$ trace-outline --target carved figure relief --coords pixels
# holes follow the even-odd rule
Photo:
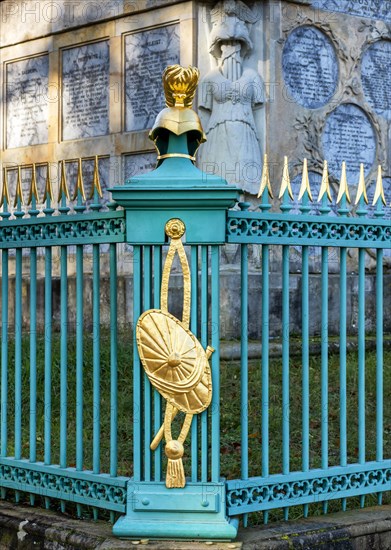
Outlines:
[[[261,157],[261,147],[255,124],[253,109],[262,105],[265,101],[263,82],[258,73],[244,64],[245,59],[251,52],[253,47],[249,31],[249,25],[255,23],[260,15],[253,11],[241,1],[224,0],[217,3],[210,13],[212,25],[209,53],[215,58],[216,66],[201,81],[199,107],[210,116],[206,126],[207,142],[200,148],[199,165],[203,170],[220,174],[231,183],[238,185],[248,192],[256,194],[259,184]]]

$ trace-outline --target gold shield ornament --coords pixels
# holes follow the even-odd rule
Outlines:
[[[184,443],[191,426],[193,415],[203,412],[210,404],[212,395],[211,371],[208,360],[214,350],[209,345],[205,351],[197,339],[189,329],[191,297],[191,282],[189,266],[181,238],[185,231],[185,224],[180,219],[171,219],[166,224],[165,231],[171,240],[163,270],[161,288],[161,308],[147,310],[139,317],[136,328],[136,335],[138,350],[141,362],[149,380],[167,402],[163,424],[150,445],[152,450],[156,449],[164,437],[166,442],[165,451],[168,460],[166,478],[166,487],[171,488],[184,487],[186,483],[182,459],[184,452]],[[183,292],[183,308],[182,321],[168,312],[168,295],[169,279],[174,258],[177,253],[182,267],[184,285]],[[180,410],[186,415],[178,438],[173,440],[171,427],[172,421]]]

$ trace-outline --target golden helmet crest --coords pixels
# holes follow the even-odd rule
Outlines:
[[[192,104],[196,91],[199,79],[199,69],[190,66],[186,68],[179,65],[171,65],[166,68],[162,76],[166,105],[167,107],[160,112],[157,117],[149,136],[154,142],[164,130],[167,130],[177,135],[190,132],[194,133],[194,138],[199,144],[207,140],[203,130],[199,117],[192,109]]]

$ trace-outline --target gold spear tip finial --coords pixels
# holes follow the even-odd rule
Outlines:
[[[59,203],[63,198],[70,200],[70,195],[69,190],[66,179],[65,165],[65,161],[63,160],[62,160],[60,165],[61,167],[60,183],[59,187],[58,200]]]
[[[348,185],[347,181],[346,168],[346,163],[344,160],[342,163],[341,175],[339,187],[339,191],[337,199],[337,203],[340,203],[343,197],[345,196],[347,201],[351,204],[351,202]]]
[[[303,161],[303,165],[302,180],[298,198],[299,202],[303,197],[306,191],[307,193],[308,197],[311,202],[313,201],[310,185],[309,177],[308,172],[308,167],[307,160],[305,157]]]
[[[4,164],[3,169],[3,182],[0,200],[0,207],[4,205],[5,201],[8,206],[10,203],[10,199],[8,183],[8,173],[7,168]]]
[[[186,68],[177,64],[173,65],[167,66],[162,75],[163,85],[166,102],[167,107],[186,108],[184,107],[191,108],[196,91],[200,74],[198,68],[190,66]]]
[[[325,193],[327,196],[329,201],[332,202],[331,190],[330,189],[328,170],[328,162],[329,161],[325,160],[324,161],[321,184],[318,198],[318,202],[321,202]]]
[[[21,167],[22,166],[18,165],[17,180],[15,196],[14,203],[14,207],[18,207],[18,203],[20,200],[20,205],[23,205],[23,197],[22,186],[21,171]]]
[[[94,192],[96,191],[99,197],[103,197],[100,180],[99,171],[99,162],[98,155],[95,155],[94,162],[93,183],[91,190],[90,198],[91,200],[94,196]]]
[[[364,165],[362,162],[360,165],[360,174],[359,181],[356,198],[355,202],[356,206],[360,201],[360,200],[362,196],[364,200],[368,205],[368,201],[365,182]]]
[[[261,179],[260,185],[257,197],[260,198],[263,194],[267,187],[270,198],[273,198],[272,190],[271,185],[269,173],[268,162],[268,157],[266,153],[265,152],[264,157]]]
[[[50,165],[48,161],[47,163],[47,168],[46,177],[45,188],[44,192],[43,201],[51,200],[52,201],[54,200],[53,189],[52,183],[50,175]]]
[[[31,205],[34,197],[35,198],[37,202],[39,200],[38,193],[36,177],[36,166],[34,162],[32,165],[32,173],[29,192],[28,205]]]
[[[376,205],[377,202],[380,198],[382,202],[386,207],[387,203],[385,197],[383,184],[382,179],[382,168],[380,164],[378,167],[377,178],[374,197],[373,200],[373,205]]]
[[[294,200],[290,179],[289,172],[288,156],[284,156],[283,172],[279,196],[279,199],[282,199],[286,191],[287,191],[291,200]]]
[[[72,200],[76,200],[78,197],[79,192],[82,199],[82,200],[86,201],[85,191],[84,186],[82,171],[82,160],[79,156],[78,161],[77,182],[74,190],[74,194],[72,198]]]

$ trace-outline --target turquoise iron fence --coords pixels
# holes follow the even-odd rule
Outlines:
[[[97,168],[92,201],[87,207],[81,173],[81,162],[73,203],[69,196],[63,169],[57,208],[48,179],[42,211],[37,208],[38,197],[33,169],[29,205],[24,209],[20,177],[17,182],[14,206],[11,210],[6,173],[3,181],[0,238],[2,276],[0,484],[2,497],[20,500],[23,493],[34,505],[39,494],[47,507],[57,501],[63,511],[67,502],[74,503],[80,516],[84,505],[91,507],[96,518],[100,509],[120,515],[113,532],[121,537],[194,538],[235,538],[240,515],[246,524],[249,512],[263,512],[266,521],[271,510],[282,509],[286,519],[291,506],[302,505],[304,516],[310,512],[310,504],[322,502],[325,513],[329,499],[341,499],[344,510],[348,497],[359,496],[361,506],[369,492],[380,495],[391,488],[391,461],[383,443],[385,405],[384,366],[384,283],[383,254],[391,248],[391,228],[379,170],[371,216],[368,211],[363,171],[352,208],[343,165],[336,214],[331,215],[331,197],[326,165],[316,211],[311,210],[312,195],[305,163],[297,213],[292,212],[293,205],[287,161],[284,166],[279,211],[272,211],[269,196],[271,189],[265,157],[259,208],[250,211],[248,203],[238,203],[238,192],[219,177],[204,174],[193,165],[195,119],[182,134],[164,126],[162,116],[154,137],[161,151],[157,169],[112,189],[113,201],[101,212]],[[126,368],[133,372],[133,411],[119,407],[119,392],[130,401],[130,388],[118,377],[117,246],[122,242],[132,246],[133,318],[135,323],[145,310],[162,308],[162,273],[168,245],[165,226],[173,218],[181,220],[186,230],[183,239],[189,264],[190,304],[190,329],[205,350],[210,343],[214,350],[210,361],[212,398],[209,408],[191,420],[191,441],[185,462],[186,486],[167,487],[162,479],[167,463],[160,445],[152,452],[150,443],[163,421],[163,398],[150,383],[136,344],[133,348],[133,358],[126,356]],[[220,375],[225,366],[220,360],[221,265],[220,250],[227,243],[236,243],[240,249],[241,347],[240,379],[235,382],[240,403],[240,477],[226,470],[221,478],[221,408]],[[347,306],[348,250],[357,251],[358,293],[358,352],[355,393],[358,431],[357,451],[348,451],[349,423],[347,403],[351,398],[347,380]],[[365,294],[367,248],[376,250],[376,392],[371,398],[376,407],[375,434],[367,429]],[[262,356],[257,366],[260,399],[254,402],[249,381],[249,250],[252,245],[261,247],[261,318]],[[321,311],[321,355],[316,367],[320,372],[318,389],[321,417],[318,428],[311,425],[310,319],[311,315],[309,249],[314,246],[319,248],[321,268],[321,294],[315,298]],[[291,403],[290,307],[290,250],[298,246],[301,259],[301,320],[300,403]],[[280,317],[281,354],[279,384],[271,386],[270,357],[270,303],[271,253],[278,258],[282,283]],[[110,355],[108,375],[109,395],[102,395],[102,346],[100,330],[101,274],[100,251],[103,244],[109,247]],[[340,301],[339,380],[337,388],[329,386],[329,299]],[[70,332],[68,325],[69,280],[68,267],[70,254],[75,260],[76,321],[75,326],[75,388],[68,385]],[[88,255],[92,265],[92,319],[93,349],[91,366],[83,351],[86,320],[84,285],[84,261]],[[60,349],[53,355],[52,285],[53,250],[60,261]],[[120,438],[132,437],[133,463],[125,477],[118,475],[119,443],[118,418],[124,418],[131,429]],[[38,260],[43,249],[45,334],[43,356],[37,349]],[[329,286],[329,251],[338,253],[339,293],[331,298]],[[29,265],[28,350],[23,327],[23,266]],[[278,393],[282,395],[281,433],[271,433],[270,403]],[[84,430],[88,422],[93,433],[91,467],[86,470]],[[101,405],[110,399],[110,433],[101,432]],[[28,353],[28,406],[23,402],[23,356]],[[93,408],[86,411],[84,390],[87,375],[92,377]],[[54,415],[52,404],[54,375],[59,377],[60,410]],[[106,472],[101,469],[102,442],[109,438],[110,458]],[[38,451],[37,414],[44,415],[43,450]],[[291,460],[290,445],[300,439],[301,466]],[[55,464],[52,452],[53,433],[59,434],[59,457]],[[339,411],[329,410],[330,392],[338,392]],[[329,437],[331,414],[338,424],[339,439]],[[271,468],[270,453],[272,442],[281,460]],[[376,437],[375,456],[365,450],[371,437]],[[9,325],[10,300],[14,300],[14,327]],[[253,440],[250,426],[259,426],[260,438]],[[313,435],[319,432],[320,449],[312,444]],[[300,425],[292,434],[292,424],[300,414]],[[126,338],[135,343],[135,336],[129,331]],[[15,354],[10,362],[10,344]]]
[[[63,163],[62,177],[57,208],[53,208],[53,192],[48,174],[44,198],[44,208],[37,210],[38,196],[34,166],[30,189],[29,208],[24,208],[20,174],[19,170],[13,209],[10,203],[7,173],[4,169],[1,205],[0,239],[2,275],[1,299],[2,317],[1,348],[1,400],[0,485],[3,499],[12,492],[18,502],[22,494],[27,494],[32,505],[40,495],[48,508],[52,499],[59,499],[63,511],[67,502],[75,503],[80,516],[83,505],[92,506],[96,517],[98,509],[121,513],[125,511],[127,478],[117,476],[117,328],[117,245],[125,240],[124,212],[116,210],[116,205],[111,205],[109,211],[100,212],[99,193],[99,180],[95,179],[94,195],[88,211],[85,204],[85,196],[80,167],[75,202],[71,211]],[[109,247],[110,265],[110,368],[111,386],[110,467],[108,473],[102,473],[100,467],[100,444],[103,436],[100,425],[101,400],[100,395],[100,249],[104,243]],[[93,365],[87,371],[93,378],[93,411],[85,411],[83,404],[83,384],[86,374],[83,346],[84,327],[86,320],[83,314],[83,263],[88,245],[91,249],[88,255],[92,256],[93,292]],[[76,388],[69,387],[68,374],[71,364],[68,359],[69,344],[69,280],[68,269],[69,261],[76,259],[76,317],[75,322],[76,368]],[[54,250],[60,265],[60,356],[52,355],[53,333],[53,310],[52,297]],[[44,264],[44,351],[37,350],[37,300],[39,293],[37,279],[40,275],[37,264],[42,257]],[[86,416],[92,424],[93,437],[92,470],[85,470],[85,445],[83,439],[83,428]],[[22,364],[22,355],[29,354],[29,403],[22,402],[27,388],[22,387]],[[54,375],[59,377],[60,410],[53,414],[52,405]],[[29,294],[29,323],[25,330],[23,326],[22,311],[23,298],[27,285]],[[58,436],[59,457],[54,465],[52,456],[53,430]],[[76,392],[76,405],[72,411],[67,405],[70,392]],[[43,434],[37,430],[38,414],[43,418]],[[68,450],[74,437],[76,441],[74,454]],[[15,357],[12,365],[9,357],[10,345]],[[22,273],[27,256],[30,266]],[[13,308],[13,323],[8,322]],[[43,447],[39,452],[40,442],[43,435]],[[43,377],[43,387],[39,383],[39,377]],[[9,273],[10,263],[15,274]],[[12,376],[12,400],[10,394]],[[13,417],[13,425],[8,421]]]
[[[311,192],[305,165],[300,193],[300,214],[291,214],[293,205],[289,198],[289,178],[281,183],[281,213],[269,213],[268,190],[261,186],[262,202],[259,207],[261,211],[246,211],[249,204],[240,204],[242,211],[229,211],[227,221],[227,242],[240,243],[241,255],[242,332],[241,337],[242,354],[241,387],[242,479],[227,481],[227,513],[232,516],[263,510],[265,522],[271,509],[283,508],[286,520],[290,506],[303,505],[303,514],[308,515],[308,504],[322,502],[325,513],[331,499],[342,499],[342,508],[346,510],[346,497],[358,496],[363,507],[365,494],[377,493],[380,505],[383,492],[391,489],[391,461],[384,456],[383,434],[384,430],[383,369],[390,365],[383,365],[383,316],[384,300],[383,277],[383,253],[391,248],[391,227],[389,219],[384,219],[386,203],[382,187],[380,167],[373,204],[376,206],[373,219],[368,216],[363,170],[363,165],[356,200],[356,213],[346,206],[349,198],[344,165],[342,169],[337,215],[330,216],[331,204],[329,200],[327,166],[325,162],[322,185],[318,199],[321,205],[319,215],[310,214],[309,196]],[[262,356],[260,368],[262,395],[259,411],[261,415],[261,467],[258,474],[249,478],[248,431],[248,369],[246,328],[248,324],[248,246],[255,243],[262,246]],[[269,474],[269,447],[272,436],[269,432],[270,381],[269,376],[269,284],[270,274],[269,257],[272,244],[281,249],[282,291],[281,337],[282,346],[281,361],[281,385],[283,414],[281,439],[277,444],[281,450],[281,473]],[[371,433],[366,427],[368,400],[366,396],[366,262],[366,250],[370,248],[376,249],[376,392],[370,396],[376,400],[375,434]],[[301,263],[301,403],[292,403],[290,399],[290,276],[289,255],[291,246],[300,247]],[[358,316],[357,339],[358,353],[356,386],[352,388],[347,386],[347,299],[347,254],[348,250],[358,251]],[[317,332],[321,336],[320,381],[320,457],[313,449],[310,461],[311,437],[318,429],[310,429],[310,420],[314,415],[310,410],[310,343],[309,321],[312,308],[321,308],[321,322]],[[339,389],[330,389],[329,380],[329,269],[329,255],[332,250],[339,258],[339,295],[332,298],[339,301]],[[301,413],[301,469],[291,470],[290,452],[292,408],[294,414]],[[310,303],[309,246],[318,247],[321,264],[321,294]],[[353,425],[357,421],[347,416],[348,393],[357,392],[358,438],[355,456],[348,452],[349,423]],[[329,442],[330,412],[339,426],[339,444],[331,446]],[[329,410],[329,396],[331,391],[339,391],[339,414]],[[368,458],[365,447],[372,437],[376,437],[375,456]],[[329,463],[332,454],[334,464]],[[315,468],[311,463],[320,463]]]

